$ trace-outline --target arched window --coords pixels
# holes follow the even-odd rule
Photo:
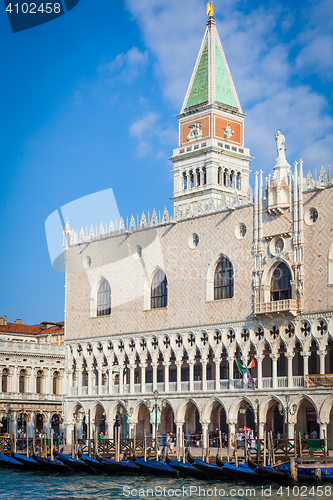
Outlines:
[[[39,369],[37,373],[36,384],[36,392],[37,394],[41,394],[42,392],[42,382],[43,372],[40,370]]]
[[[151,309],[158,308],[162,308],[167,307],[167,290],[168,286],[167,279],[165,274],[162,270],[158,269],[154,274],[151,286]]]
[[[200,169],[198,169],[200,168],[196,169],[196,186],[200,186]]]
[[[288,267],[285,263],[281,262],[275,269],[272,276],[271,285],[271,301],[276,301],[290,299],[291,297],[291,275],[290,271]]]
[[[56,395],[59,393],[59,372],[54,372],[53,379],[53,394]]]
[[[2,392],[4,393],[8,392],[8,374],[9,372],[7,368],[4,368],[2,372]]]
[[[106,316],[111,314],[111,288],[107,280],[104,279],[100,284],[97,296],[97,316]]]
[[[241,188],[241,174],[239,173],[237,174],[236,183],[236,188],[240,190]]]
[[[187,175],[185,171],[183,174],[183,189],[186,190],[187,188]]]
[[[224,257],[219,260],[216,268],[214,276],[214,300],[226,299],[233,297],[234,293],[234,278],[233,267],[229,259]]]
[[[220,166],[218,169],[217,182],[218,184],[222,184],[222,170]]]
[[[23,368],[21,371],[20,369],[19,384],[19,391],[20,393],[24,393],[25,391],[25,384],[26,372]]]
[[[190,188],[193,188],[194,186],[194,177],[192,169],[189,173],[190,183]]]

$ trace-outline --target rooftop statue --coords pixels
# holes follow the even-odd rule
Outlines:
[[[209,17],[213,17],[214,15],[214,11],[213,2],[208,2],[207,5],[207,14]]]
[[[285,152],[286,150],[284,146],[285,141],[285,137],[281,132],[280,129],[275,136],[275,139],[277,143],[278,160],[279,159],[286,160]]]

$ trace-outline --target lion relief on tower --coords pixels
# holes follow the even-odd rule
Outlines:
[[[189,135],[188,133],[187,140],[190,142],[195,141],[201,139],[202,136],[201,123],[199,122],[196,123],[189,126],[190,130]]]

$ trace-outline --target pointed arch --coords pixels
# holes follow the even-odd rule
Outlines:
[[[91,288],[90,305],[90,317],[107,316],[111,314],[111,287],[108,279],[104,276],[100,275],[95,281]]]
[[[272,300],[271,294],[273,290],[272,289],[272,281],[273,275],[276,269],[282,264],[286,267],[283,269],[287,269],[289,274],[290,292],[290,296],[289,298],[293,299],[293,293],[291,285],[291,281],[294,279],[292,270],[288,262],[280,257],[275,257],[270,266],[264,270],[261,282],[261,286],[263,291],[262,298],[262,302],[266,303]],[[277,271],[277,275],[281,275]],[[280,299],[273,299],[276,300],[282,300]],[[279,290],[274,290],[277,292]],[[288,277],[285,279],[288,280]],[[280,276],[276,276],[277,278]]]

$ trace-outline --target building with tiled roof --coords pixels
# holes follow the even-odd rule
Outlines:
[[[65,351],[63,345],[64,323],[43,322],[37,325],[22,324],[22,320],[18,319],[13,323],[7,321],[7,316],[0,317],[0,420],[0,435],[5,434],[10,431],[27,431],[31,437],[34,427],[49,434],[52,426],[57,433],[62,432],[62,398],[65,391],[64,384]]]

